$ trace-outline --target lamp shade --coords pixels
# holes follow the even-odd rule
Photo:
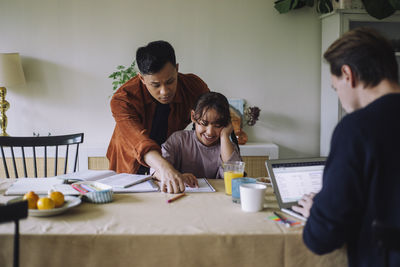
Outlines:
[[[17,85],[21,84],[25,84],[25,79],[22,67],[20,58],[19,53],[0,53],[0,87],[5,87]]]

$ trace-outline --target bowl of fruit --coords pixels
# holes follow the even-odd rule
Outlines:
[[[77,197],[69,196],[64,196],[64,194],[58,191],[50,190],[48,195],[37,195],[34,191],[30,191],[25,194],[21,199],[28,201],[28,212],[30,216],[44,217],[45,216],[52,216],[60,214],[71,208],[75,207],[81,203],[81,199]]]

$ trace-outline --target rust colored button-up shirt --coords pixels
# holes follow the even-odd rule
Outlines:
[[[107,152],[107,157],[109,160],[109,169],[114,170],[119,173],[136,173],[141,165],[147,166],[143,158],[145,154],[151,150],[156,150],[161,152],[160,146],[153,140],[149,137],[157,101],[151,96],[146,87],[140,80],[138,76],[136,76],[123,85],[113,96],[110,104],[112,113],[116,123],[114,131]],[[193,74],[184,74],[178,73],[178,81],[176,94],[170,105],[171,110],[168,119],[168,129],[167,138],[174,132],[183,129],[190,123],[190,112],[200,95],[209,91],[208,86],[197,76]]]

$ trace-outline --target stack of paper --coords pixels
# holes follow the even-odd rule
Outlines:
[[[53,187],[53,186],[63,184],[64,182],[63,180],[54,177],[50,178],[20,178],[15,181],[7,190],[4,195],[23,195],[28,192],[33,190],[36,194],[41,195],[47,195],[49,190],[54,188]]]

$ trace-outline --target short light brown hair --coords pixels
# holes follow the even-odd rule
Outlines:
[[[331,74],[340,77],[342,73],[341,69],[343,65],[349,65],[357,80],[363,83],[365,87],[374,86],[378,84],[384,79],[394,82],[398,82],[398,66],[395,56],[395,52],[390,42],[375,30],[370,28],[361,27],[347,32],[332,44],[323,55],[330,65]]]

